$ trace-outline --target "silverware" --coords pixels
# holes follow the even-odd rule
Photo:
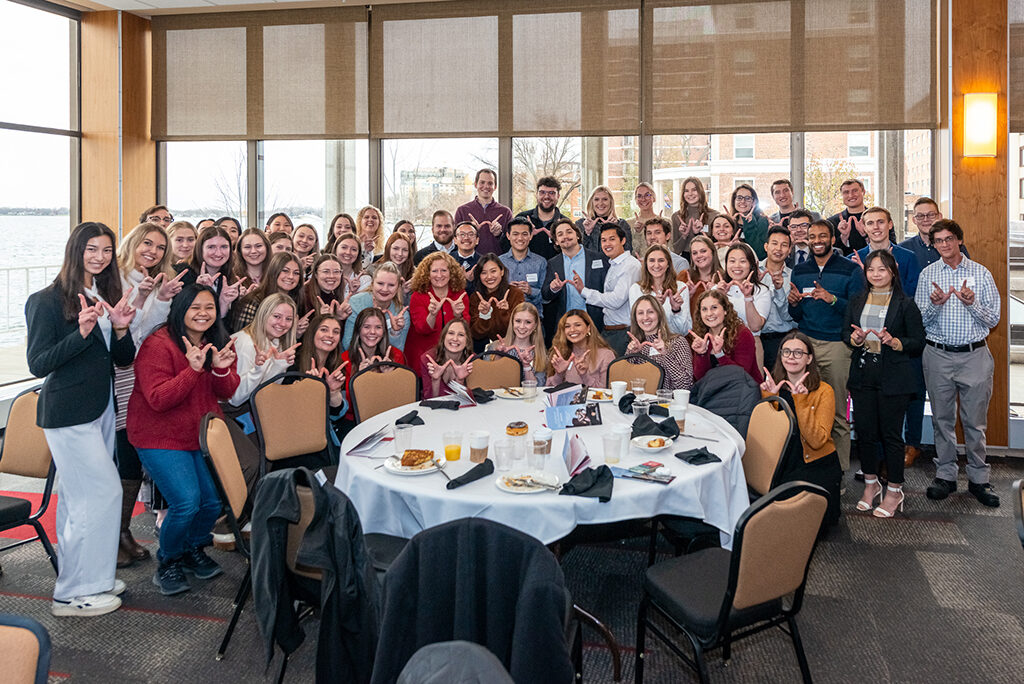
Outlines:
[[[553,485],[533,479],[532,477],[523,477],[519,478],[510,478],[510,480],[514,485],[538,487],[554,491],[558,491],[561,487],[557,485]]]
[[[512,387],[504,387],[503,385],[502,389],[506,391],[510,396],[522,396],[525,394],[521,390],[510,388]]]
[[[719,442],[720,440],[714,438],[694,435],[685,433],[681,433],[680,436],[700,440],[710,441],[715,442]]]
[[[439,461],[439,459],[434,458],[433,462],[437,468],[438,472],[440,472],[450,483],[453,479],[444,471],[444,467]]]

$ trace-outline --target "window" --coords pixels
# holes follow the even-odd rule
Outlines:
[[[870,150],[871,136],[871,132],[852,132],[847,134],[847,148],[849,157],[865,157],[869,156]]]
[[[754,135],[751,134],[733,135],[734,153],[734,158],[739,159],[754,159]]]
[[[0,0],[0,62],[6,66],[0,72],[0,226],[6,242],[0,253],[0,385],[30,377],[25,354],[26,332],[24,305],[28,296],[49,284],[59,272],[69,231],[79,219],[79,171],[78,20],[16,3]],[[16,129],[19,125],[42,129],[32,132]]]
[[[263,185],[257,225],[264,225],[268,216],[279,211],[287,213],[292,219],[294,224],[309,223],[317,229],[324,245],[326,225],[337,213],[346,212],[354,217],[359,209],[369,203],[369,147],[367,139],[354,140],[288,140],[263,142],[261,157]]]
[[[165,144],[167,189],[167,206],[176,219],[189,221],[195,223],[204,218],[233,217],[240,221],[243,229],[251,226],[262,227],[248,215],[248,176],[246,143],[239,141],[203,141],[199,142],[170,142]]]
[[[745,184],[753,187],[754,179],[750,178],[733,178],[733,189]]]

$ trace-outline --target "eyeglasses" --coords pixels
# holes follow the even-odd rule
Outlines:
[[[648,192],[646,193],[640,193],[636,195],[637,200],[638,199],[653,199],[653,194],[652,194]]]
[[[168,224],[172,223],[174,220],[172,216],[163,217],[155,216],[156,215],[147,217],[147,222],[156,222]]]
[[[738,195],[734,198],[736,202],[753,202],[753,197],[751,196]]]
[[[943,238],[933,238],[932,242],[935,244],[948,244],[955,243],[958,239],[954,236],[951,236]]]
[[[559,191],[551,190],[537,190],[537,195],[541,197],[557,197]]]
[[[461,231],[456,234],[456,238],[472,238],[477,237],[477,234],[463,231]]]
[[[798,360],[802,358],[806,355],[808,355],[808,352],[801,350],[795,349],[783,348],[780,352],[781,356],[785,358],[793,358]]]
[[[933,220],[939,218],[940,214],[936,212],[930,212],[928,213],[917,213],[912,215],[915,221],[928,220]]]
[[[791,222],[788,226],[791,230],[796,228],[807,229],[811,226],[810,222],[793,223]]]

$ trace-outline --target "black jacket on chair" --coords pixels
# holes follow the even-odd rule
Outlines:
[[[885,319],[885,329],[902,343],[902,351],[897,351],[886,345],[881,346],[881,390],[888,394],[914,394],[917,386],[916,372],[910,361],[911,357],[920,356],[925,344],[925,333],[920,312],[914,300],[910,297],[894,293],[887,309]],[[852,298],[845,313],[842,335],[844,341],[853,351],[847,388],[854,390],[861,389],[861,359],[867,353],[863,347],[851,344],[852,324],[860,325],[860,319],[867,297],[867,290]]]
[[[134,359],[136,349],[130,332],[119,339],[111,331],[110,350],[105,343],[98,323],[85,339],[80,335],[77,318],[68,321],[65,317],[60,292],[52,285],[31,295],[26,302],[27,339],[27,359],[30,372],[37,377],[45,378],[39,397],[37,409],[37,424],[43,428],[59,428],[89,423],[102,415],[108,404],[113,387],[114,364],[127,367]]]

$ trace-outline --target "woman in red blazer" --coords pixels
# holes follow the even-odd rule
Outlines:
[[[435,252],[424,258],[417,267],[412,279],[412,292],[409,304],[409,310],[412,326],[408,334],[404,351],[406,358],[417,360],[426,352],[437,347],[441,331],[449,321],[461,317],[469,324],[470,319],[465,272],[451,256],[442,252]]]

